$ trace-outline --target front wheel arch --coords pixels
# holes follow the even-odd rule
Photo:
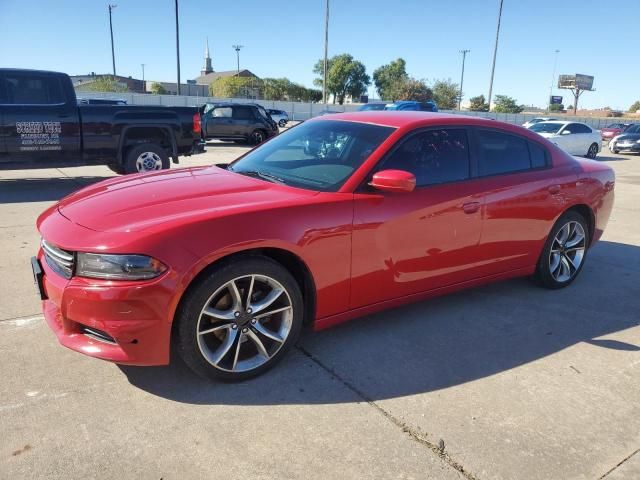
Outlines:
[[[189,280],[187,285],[181,293],[174,312],[171,318],[172,324],[172,340],[175,334],[176,319],[179,314],[182,303],[191,289],[196,288],[198,284],[208,277],[211,271],[225,264],[232,263],[245,257],[260,256],[269,258],[280,264],[291,273],[301,290],[304,304],[304,324],[309,325],[314,323],[316,315],[316,285],[311,271],[305,262],[296,254],[286,249],[273,247],[262,247],[235,252],[218,258],[204,267]]]

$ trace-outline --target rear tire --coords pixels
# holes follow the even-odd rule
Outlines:
[[[278,122],[278,124],[280,128],[284,128],[286,126],[287,122],[286,120],[282,119]]]
[[[169,158],[165,150],[159,145],[151,143],[145,143],[131,147],[127,152],[124,167],[125,173],[143,173],[166,169],[170,168]]]
[[[554,225],[549,234],[539,258],[534,278],[540,285],[550,289],[557,289],[565,287],[573,282],[580,272],[584,264],[590,239],[588,225],[583,216],[574,211],[568,211],[563,214]]]
[[[259,130],[254,130],[251,134],[249,139],[250,143],[254,145],[258,145],[262,143],[266,140],[267,137],[264,131],[257,129]]]
[[[252,255],[219,265],[187,293],[175,318],[177,335],[175,339],[178,353],[187,365],[200,376],[209,379],[231,381],[241,381],[261,374],[274,366],[295,343],[300,334],[303,323],[304,308],[302,295],[296,280],[282,265],[266,257]]]
[[[586,157],[590,159],[595,159],[598,153],[598,146],[596,143],[592,143],[594,144],[591,144],[587,152]]]

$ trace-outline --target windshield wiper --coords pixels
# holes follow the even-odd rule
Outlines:
[[[231,170],[236,173],[257,178],[260,178],[269,181],[273,183],[286,184],[285,180],[279,177],[272,174],[257,170],[247,170],[243,171]]]

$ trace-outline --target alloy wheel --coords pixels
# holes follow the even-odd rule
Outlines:
[[[583,261],[586,247],[586,235],[583,227],[578,221],[570,221],[563,226],[557,233],[552,243],[549,258],[549,270],[553,278],[558,282],[563,283],[568,281],[574,277],[578,271]]]
[[[264,137],[263,133],[259,131],[255,131],[254,133],[253,131],[252,137],[253,143],[257,145],[263,142],[264,141]]]
[[[592,159],[596,158],[598,152],[598,148],[596,144],[592,144],[589,149],[587,155],[588,158]]]
[[[227,372],[246,372],[257,368],[269,361],[282,347],[290,334],[293,323],[293,305],[288,292],[279,282],[269,276],[253,274],[235,278],[226,283],[214,292],[205,303],[197,323],[197,342],[199,349],[205,360],[217,369]]]
[[[162,170],[162,160],[160,156],[154,152],[142,152],[136,160],[136,168],[138,172],[146,172],[158,170]]]

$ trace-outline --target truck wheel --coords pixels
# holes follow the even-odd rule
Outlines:
[[[170,165],[168,155],[162,147],[156,144],[149,143],[145,143],[130,148],[127,153],[124,167],[126,173],[142,173],[164,169],[168,169]]]

